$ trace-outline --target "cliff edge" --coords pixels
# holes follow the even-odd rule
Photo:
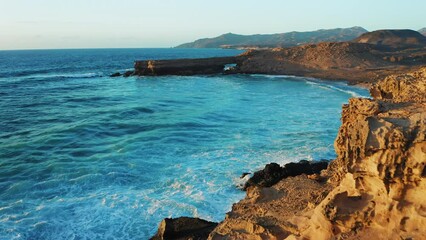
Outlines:
[[[335,142],[335,148],[338,156],[320,176],[312,176],[303,175],[285,178],[271,187],[248,187],[246,198],[235,204],[224,220],[209,234],[209,239],[386,239],[423,239],[426,234],[426,180],[426,67],[418,71],[406,74],[389,76],[375,84],[370,90],[374,99],[352,98],[342,109],[342,124]]]

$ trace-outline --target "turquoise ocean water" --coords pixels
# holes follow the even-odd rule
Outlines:
[[[287,76],[248,75],[180,76],[113,78],[107,76],[112,73],[132,68],[134,59],[151,59],[201,57],[236,55],[241,52],[236,50],[204,49],[98,49],[86,50],[0,51],[0,239],[146,239],[156,232],[159,221],[166,217],[192,216],[220,222],[233,203],[243,198],[245,194],[237,188],[241,173],[257,171],[269,162],[285,163],[302,159],[314,160],[334,158],[333,142],[338,130],[341,107],[352,96],[367,96],[367,90],[348,86],[342,82],[330,82]]]

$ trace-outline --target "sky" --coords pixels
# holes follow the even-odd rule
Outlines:
[[[410,29],[417,30],[426,26],[426,0],[323,0],[319,1],[297,0],[290,1],[282,0],[218,0],[212,1],[198,0],[8,0],[0,0],[0,50],[21,49],[105,48],[173,47],[182,43],[189,42],[200,38],[213,37],[229,32],[241,34],[278,33],[293,31],[307,31],[343,27],[361,26],[370,31],[381,29]]]

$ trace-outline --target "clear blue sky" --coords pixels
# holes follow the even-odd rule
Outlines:
[[[355,1],[335,0],[308,1],[304,0],[287,1],[283,0],[218,0],[212,1],[192,0],[5,0],[0,0],[0,49],[80,48],[137,47],[171,47],[186,42],[205,37],[212,37],[229,32],[244,34],[267,33],[278,33],[292,31],[304,31],[328,28],[361,26],[370,31],[380,29],[412,29],[417,30],[426,26],[426,0],[359,0]]]

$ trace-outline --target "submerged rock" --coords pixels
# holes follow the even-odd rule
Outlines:
[[[125,77],[129,77],[134,75],[134,71],[127,71],[123,73],[123,74],[119,72],[114,73],[109,76],[111,77],[118,77],[122,76]]]
[[[207,239],[212,230],[217,226],[217,223],[204,220],[203,219],[186,217],[181,217],[175,219],[171,218],[167,218],[163,220],[160,224],[157,234],[150,239],[153,240],[185,240],[189,239],[196,240],[202,240]]]

